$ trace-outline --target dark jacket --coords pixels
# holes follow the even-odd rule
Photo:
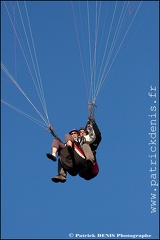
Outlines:
[[[92,125],[94,131],[96,136],[96,140],[91,144],[90,145],[92,151],[96,151],[102,139],[101,133],[99,129],[97,124],[95,123],[97,122],[93,122]]]
[[[99,168],[96,158],[96,151],[102,139],[101,133],[98,127],[98,126],[95,121],[92,124],[92,126],[94,130],[96,136],[96,140],[91,144],[90,145],[91,149],[93,152],[95,159],[95,166],[94,164],[92,168],[87,168],[86,170],[82,170],[79,174],[79,176],[85,179],[85,180],[89,180],[95,177],[96,177],[99,172]]]

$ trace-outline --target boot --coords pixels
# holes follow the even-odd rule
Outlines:
[[[46,156],[50,159],[54,161],[56,161],[56,157],[51,154],[52,153],[47,153]]]
[[[60,174],[56,175],[58,176],[52,177],[52,179],[51,180],[56,183],[61,182],[62,183],[66,182],[66,177]]]

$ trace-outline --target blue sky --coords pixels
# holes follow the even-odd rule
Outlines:
[[[159,1],[142,1],[141,5],[121,46],[96,100],[95,118],[102,134],[102,141],[98,148],[97,155],[100,171],[98,176],[90,181],[86,181],[77,176],[73,177],[68,174],[66,184],[56,184],[51,181],[51,177],[57,175],[57,164],[46,158],[45,154],[50,151],[53,138],[51,134],[39,125],[2,103],[1,108],[1,147],[2,151],[1,158],[1,209],[1,239],[53,239],[90,238],[109,238],[107,234],[112,234],[111,238],[126,238],[116,234],[131,235],[127,238],[133,239],[133,234],[137,234],[137,238],[146,234],[152,239],[158,239],[158,157],[158,119],[159,41]],[[79,14],[78,2],[73,2],[79,36],[77,41],[74,17],[71,2],[41,1],[26,1],[43,87],[50,122],[61,139],[71,128],[78,128],[86,124],[88,114],[87,97],[82,64],[79,50],[78,41],[81,45],[81,49],[86,77],[89,84],[89,62],[87,30],[87,2],[80,3],[82,18]],[[23,3],[7,2],[1,1],[1,8],[2,20],[1,37],[2,62],[25,93],[34,103],[37,109],[45,116],[25,60],[9,18],[11,17],[28,61],[31,65],[31,61],[18,9],[18,5],[26,25],[27,20]],[[42,120],[35,110],[2,69],[1,74],[1,99],[42,122]],[[116,2],[102,2],[97,45],[97,57],[102,58]],[[118,41],[122,40],[126,33],[132,17],[136,12],[139,3],[131,1],[128,16],[125,23]],[[110,38],[111,45],[118,22],[118,17],[124,2],[118,3]],[[95,2],[89,2],[91,35],[94,36]],[[81,25],[83,19],[83,36],[81,32]],[[83,42],[86,49],[86,56],[83,47]],[[156,136],[152,139],[153,130]],[[103,21],[105,14],[107,22]]]

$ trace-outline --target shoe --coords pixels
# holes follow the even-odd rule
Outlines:
[[[54,161],[56,161],[57,160],[55,156],[54,157],[51,153],[47,153],[46,156],[50,159]]]
[[[54,177],[53,176],[51,180],[56,183],[61,182],[62,183],[66,182],[66,177],[63,177],[65,176],[58,174],[60,175],[58,175]]]

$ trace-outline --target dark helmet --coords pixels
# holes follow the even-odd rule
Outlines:
[[[68,133],[71,134],[73,132],[77,132],[79,136],[79,131],[77,129],[73,129]]]
[[[85,134],[88,134],[88,132],[85,127],[81,127],[79,130],[79,133],[82,129],[83,130],[87,133]]]

